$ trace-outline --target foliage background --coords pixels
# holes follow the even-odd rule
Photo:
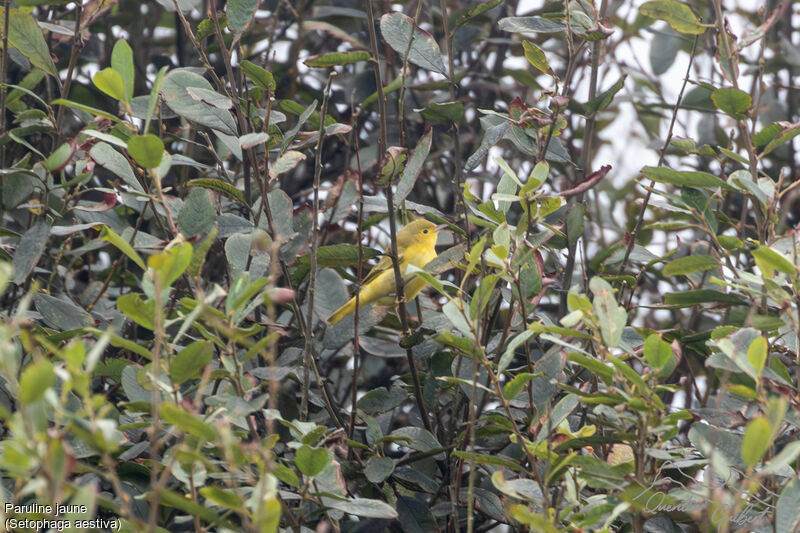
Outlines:
[[[0,344],[1,492],[4,503],[85,504],[89,512],[71,518],[121,518],[123,530],[500,531],[504,528],[540,531],[796,531],[800,493],[797,468],[800,273],[795,235],[798,121],[796,4],[788,0],[757,6],[709,1],[591,2],[410,2],[194,0],[3,1],[0,109],[2,340]],[[332,328],[323,320],[348,297],[377,254],[393,248],[397,228],[415,215],[450,224],[437,260],[426,268],[431,287],[418,301],[398,309],[368,308]],[[3,509],[4,518],[55,518]]]

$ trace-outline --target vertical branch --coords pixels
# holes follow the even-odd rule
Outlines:
[[[320,118],[319,137],[317,142],[314,173],[312,209],[312,228],[310,258],[310,274],[306,305],[307,309],[304,354],[306,361],[304,366],[303,387],[300,412],[302,420],[306,420],[308,413],[308,399],[310,384],[310,377],[309,368],[314,365],[313,346],[314,333],[313,328],[313,320],[315,300],[316,280],[318,262],[317,258],[319,239],[319,192],[322,164],[322,150],[325,133],[325,121],[332,79],[336,72],[332,71],[329,76],[323,97],[322,106],[320,112]],[[315,372],[320,382],[319,374]]]
[[[382,157],[386,150],[387,139],[386,106],[386,101],[380,68],[380,57],[377,44],[377,37],[375,29],[375,22],[372,8],[372,4],[370,0],[365,0],[369,38],[374,62],[374,72],[378,97],[377,101],[380,124],[378,135],[378,158]]]
[[[222,32],[216,11],[216,6],[214,5],[211,10],[211,15],[214,25],[229,83],[231,87],[231,96],[239,125],[240,133],[243,134],[249,133],[249,123],[242,112],[238,88],[238,80],[235,76],[233,71],[231,59],[231,53],[225,44]],[[250,166],[254,161],[252,148],[248,150],[248,157],[243,159],[244,191],[245,201],[249,208],[251,198],[251,169],[254,168],[257,172],[257,166]]]
[[[0,51],[0,135],[6,134],[6,106],[7,88],[6,84],[8,51],[8,41],[9,19],[10,0],[4,0],[2,51]],[[2,222],[3,208],[3,191],[5,187],[5,173],[0,178],[0,218]],[[6,146],[4,143],[0,148],[0,168],[6,168]]]
[[[398,115],[399,137],[400,146],[405,146],[404,106],[406,83],[409,61],[409,57],[416,32],[419,16],[421,10],[422,2],[418,2],[410,32],[410,38],[403,57],[403,61],[401,79],[398,102]]]
[[[399,265],[397,243],[397,232],[393,201],[393,193],[391,184],[387,183],[385,189],[391,241],[390,252],[395,280],[398,313],[402,329],[402,335],[407,335],[411,333],[405,306],[406,300],[404,288],[405,284]],[[378,95],[378,104],[380,125],[378,145],[379,158],[386,153],[387,126],[386,111],[386,100],[382,83],[374,15],[372,9],[371,0],[365,0],[369,35],[374,64],[374,70]],[[426,429],[432,433],[432,428],[422,394],[422,388],[412,350],[411,348],[406,348],[406,354],[409,365],[416,397],[416,401],[420,416]]]
[[[363,181],[361,164],[359,152],[358,135],[356,127],[353,128],[354,151],[356,159],[357,167],[358,212],[357,217],[357,240],[358,252],[357,275],[357,285],[355,293],[354,326],[354,365],[352,381],[351,414],[350,424],[348,436],[352,440],[355,429],[355,422],[357,415],[357,411],[358,389],[357,389],[360,364],[360,351],[359,332],[360,310],[360,294],[363,264],[363,197]]]
[[[61,98],[67,99],[69,96],[75,68],[83,46],[83,42],[80,34],[81,30],[82,5],[79,1],[76,5],[75,25],[72,42],[72,49],[65,79],[62,87]],[[59,106],[56,121],[56,127],[58,138],[55,146],[59,145],[64,137],[61,129],[65,106]],[[4,101],[0,109],[5,109]]]
[[[455,202],[460,205],[463,218],[464,229],[468,248],[472,248],[470,235],[468,218],[462,185],[461,181],[463,170],[462,158],[458,124],[452,123],[454,146],[454,170]],[[445,34],[445,49],[448,59],[448,72],[450,97],[451,101],[455,101],[456,97],[456,87],[454,61],[452,45],[452,37],[449,30],[449,24],[446,0],[440,0],[440,8],[443,21],[443,27]],[[497,61],[501,61],[500,56]]]
[[[671,141],[674,127],[680,107],[685,89],[688,83],[695,56],[698,40],[696,35],[694,40],[689,62],[681,89],[674,105],[671,120],[666,139],[661,149],[657,166],[659,167],[663,165],[667,149]],[[628,260],[642,226],[644,217],[647,209],[655,182],[651,181],[640,210],[638,219],[634,228],[629,237],[624,256],[618,272],[623,273]]]
[[[160,427],[160,410],[161,390],[158,383],[161,371],[161,355],[162,347],[166,345],[167,335],[164,326],[164,308],[162,296],[163,287],[161,282],[162,278],[158,272],[154,272],[153,280],[154,284],[155,302],[154,312],[155,340],[152,350],[152,358],[153,380],[151,398],[151,425],[148,429],[150,436],[150,459],[152,463],[150,473],[150,485],[152,492],[148,521],[148,532],[152,533],[156,530],[160,500],[159,479],[158,467],[160,463],[158,454],[162,441],[159,437]]]
[[[560,298],[559,311],[560,316],[566,314],[568,293],[571,286],[575,264],[577,240],[568,243],[567,256]],[[594,113],[587,118],[584,132],[581,163],[581,167],[584,177],[590,172],[589,166],[592,161],[592,148],[596,118],[596,114]],[[597,94],[599,64],[603,39],[593,42],[592,51],[589,92],[588,101],[593,100]],[[605,17],[608,1],[602,0],[598,16],[598,22],[602,21]],[[573,197],[571,202],[573,206],[582,201],[583,193]],[[567,27],[571,29],[571,19],[567,19]],[[551,131],[555,126],[555,122],[551,127]],[[544,149],[546,154],[547,145]]]
[[[752,178],[756,183],[758,179],[758,162],[750,131],[747,127],[745,118],[737,121],[737,127],[740,138],[740,146],[743,145],[748,156],[749,168]],[[715,23],[723,45],[723,49],[729,65],[733,65],[736,54],[731,45],[726,28],[725,20],[722,10],[721,0],[712,0],[716,20]],[[744,194],[740,222],[740,237],[745,240],[745,224],[750,197]],[[762,222],[760,210],[755,209],[754,213],[756,218],[758,238],[761,244],[766,243],[765,226]],[[731,72],[731,82],[734,88],[739,89],[739,84],[734,72]]]

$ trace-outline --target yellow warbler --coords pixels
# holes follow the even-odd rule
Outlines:
[[[409,265],[421,268],[436,257],[435,247],[439,230],[444,226],[437,226],[427,220],[421,219],[410,223],[397,232],[397,247],[399,267],[400,271],[405,277],[404,291],[407,300],[414,298],[426,284],[425,280],[416,276],[406,275],[406,270]],[[371,303],[377,303],[381,305],[391,305],[395,302],[396,284],[391,256],[385,255],[363,281],[359,294],[359,307],[361,308]],[[328,318],[328,322],[333,325],[337,323],[349,314],[355,311],[356,301],[354,296]]]

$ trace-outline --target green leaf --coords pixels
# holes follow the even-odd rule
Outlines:
[[[608,89],[585,104],[584,108],[587,115],[590,115],[603,110],[609,106],[613,100],[613,98],[624,86],[625,81],[627,77],[627,74],[623,74],[617,82]]]
[[[177,384],[181,384],[195,375],[207,365],[212,360],[214,352],[213,345],[210,341],[196,341],[182,349],[175,357],[170,364],[170,375],[173,381]]]
[[[66,99],[56,99],[51,102],[51,105],[61,105],[79,110],[87,113],[93,116],[105,118],[113,122],[121,122],[120,118],[110,113],[78,102],[74,102]]]
[[[444,64],[439,47],[432,35],[416,26],[413,19],[402,13],[395,12],[384,14],[380,20],[380,30],[383,38],[399,56],[401,60],[408,54],[408,61],[425,69],[435,71],[447,77],[447,71]]]
[[[640,14],[654,19],[666,21],[673,29],[681,33],[699,35],[704,33],[706,29],[688,6],[676,0],[652,0],[644,3],[639,9]]]
[[[163,252],[153,255],[148,258],[148,266],[153,269],[156,278],[160,280],[162,289],[171,286],[184,272],[189,265],[191,261],[193,249],[191,243],[185,242],[181,244]]]
[[[736,188],[729,184],[725,181],[709,173],[700,171],[678,171],[663,167],[648,167],[642,168],[642,174],[653,181],[688,187],[699,187],[724,188],[729,190],[736,191]]]
[[[122,101],[130,104],[133,98],[134,88],[135,74],[132,50],[125,39],[119,39],[115,44],[112,51],[111,62],[112,69],[120,75],[124,88]]]
[[[186,197],[180,210],[178,216],[178,226],[182,234],[187,237],[192,237],[199,234],[208,232],[213,226],[216,219],[216,211],[211,199],[209,192],[200,188],[192,188]]]
[[[695,305],[707,303],[719,303],[742,304],[746,303],[743,299],[733,294],[726,293],[709,289],[694,290],[679,292],[672,292],[665,294],[664,301],[667,305],[679,307],[689,307]]]
[[[34,295],[34,304],[45,322],[52,327],[65,331],[77,329],[93,325],[94,320],[89,313],[82,308],[70,301],[43,293],[38,293]]]
[[[165,488],[158,489],[158,498],[162,505],[176,509],[185,513],[189,516],[195,516],[206,522],[215,524],[223,528],[236,530],[236,526],[223,519],[212,510],[191,499],[188,499],[182,495]]]
[[[378,500],[362,498],[355,498],[355,499],[343,501],[339,500],[331,500],[327,502],[328,506],[346,513],[363,517],[374,518],[394,519],[398,517],[397,511],[388,504],[382,501]]]
[[[387,479],[392,473],[395,467],[394,461],[388,457],[373,457],[368,461],[364,470],[365,477],[372,483],[380,483]]]
[[[796,532],[800,523],[800,517],[797,512],[800,507],[800,479],[793,477],[782,489],[776,506],[775,519],[775,531],[782,533],[791,532]]]
[[[714,257],[707,255],[694,255],[680,258],[670,262],[664,266],[663,273],[666,276],[681,275],[687,275],[699,271],[709,270],[720,266]]]
[[[206,441],[213,441],[216,437],[216,433],[213,426],[203,421],[192,413],[173,403],[162,403],[160,409],[160,414],[164,421],[174,426],[183,432]]]
[[[160,138],[152,134],[136,135],[131,137],[127,143],[128,150],[134,161],[142,167],[148,169],[152,169],[156,168],[161,164],[164,154],[164,145]]]
[[[751,108],[752,103],[752,99],[747,93],[735,88],[723,88],[712,91],[711,98],[715,106],[727,114],[735,118],[744,118],[743,113]]]
[[[58,72],[53,62],[48,45],[36,20],[33,16],[18,9],[10,9],[9,13],[8,40],[10,45],[14,47],[27,58],[36,67],[57,78]],[[5,17],[5,10],[0,7],[0,17]]]
[[[501,4],[504,0],[493,0],[486,2],[481,2],[473,8],[457,12],[453,14],[453,18],[458,18],[453,21],[451,34],[454,34],[457,29],[467,23],[474,18],[477,17]]]
[[[264,132],[253,132],[241,136],[238,140],[240,145],[242,149],[247,150],[266,143],[269,139],[269,135]]]
[[[347,244],[336,244],[334,245],[320,246],[317,251],[317,262],[319,267],[339,267],[354,266],[358,264],[358,246]],[[363,246],[362,251],[364,261],[380,255],[380,251]],[[310,255],[306,253],[297,260],[302,264],[310,264]]]
[[[240,65],[246,76],[260,88],[267,91],[274,91],[276,86],[273,75],[268,71],[252,62],[248,60],[243,60]]]
[[[151,330],[155,330],[154,319],[155,302],[152,300],[142,301],[140,293],[128,293],[119,297],[116,302],[118,310],[137,324],[147,329]]]
[[[215,241],[219,232],[218,225],[214,224],[201,243],[194,249],[189,267],[187,269],[187,274],[192,277],[200,275],[207,253]]]
[[[269,174],[271,179],[276,179],[278,176],[295,168],[298,164],[306,159],[306,155],[300,152],[292,150],[288,150],[281,155],[270,167]]]
[[[295,463],[298,469],[305,475],[309,477],[314,477],[323,471],[330,462],[330,458],[328,452],[325,448],[315,448],[304,444],[295,451]]]
[[[760,155],[762,157],[771,152],[785,143],[788,142],[798,135],[800,135],[800,123],[787,124],[782,130],[767,142]],[[786,124],[785,122],[780,124]]]
[[[117,234],[108,226],[103,226],[100,235],[100,239],[109,242],[121,251],[138,265],[143,270],[147,270],[144,262],[130,244]]]
[[[452,347],[470,356],[474,355],[475,349],[474,343],[470,338],[455,336],[446,328],[437,334],[434,338],[435,341],[443,345]],[[511,356],[513,356],[513,349],[511,352]]]
[[[187,87],[186,91],[195,101],[202,102],[220,110],[227,110],[233,108],[233,102],[229,96],[225,94],[221,94],[211,89],[199,87]]]
[[[308,58],[304,62],[306,66],[317,68],[324,68],[345,65],[368,60],[370,57],[370,53],[365,51],[352,51],[350,52],[336,52],[319,55]]]
[[[56,383],[56,377],[53,365],[49,360],[40,360],[28,366],[24,369],[20,378],[17,398],[21,405],[27,405],[43,397],[46,391]]]
[[[653,333],[647,337],[643,349],[645,359],[654,370],[658,370],[665,366],[669,361],[672,355],[672,350],[670,344],[663,340],[660,335]]]
[[[465,459],[471,462],[479,464],[484,464],[498,466],[514,471],[522,471],[523,467],[515,460],[495,455],[489,455],[456,450],[452,451],[453,456]]]
[[[650,399],[657,404],[661,404],[663,408],[663,404],[657,395],[651,395],[651,391],[639,373],[617,357],[609,355],[608,359],[627,380],[627,381],[636,386],[640,395]]]
[[[164,78],[168,70],[168,66],[164,66],[158,72],[151,88],[150,94],[148,98],[147,116],[145,118],[145,126],[143,131],[146,133],[150,130],[150,123],[159,100],[159,96]]]
[[[744,245],[743,241],[742,241],[736,237],[719,235],[717,238],[723,248],[730,251],[738,249],[743,247]]]
[[[764,127],[753,136],[753,144],[758,148],[762,148],[775,138],[781,131],[782,127],[780,123],[775,122]]]
[[[766,246],[761,245],[757,249],[750,251],[756,261],[757,265],[765,276],[771,277],[773,269],[790,275],[796,272],[795,266],[781,254]]]
[[[536,45],[524,39],[522,43],[525,57],[532,66],[544,73],[550,73],[551,69],[548,63],[545,53]]]
[[[395,429],[390,435],[394,437],[403,437],[409,441],[406,446],[414,450],[421,452],[425,452],[434,451],[442,448],[435,436],[424,428],[409,426]],[[444,459],[444,453],[440,453],[434,457]]]
[[[650,45],[650,62],[653,73],[659,76],[667,71],[673,65],[684,37],[667,26],[660,30],[655,30],[655,35]]]
[[[95,86],[104,93],[119,101],[124,101],[125,95],[125,88],[123,80],[119,73],[112,68],[105,68],[94,75],[92,79]]]
[[[503,390],[503,397],[509,401],[515,398],[522,390],[525,386],[534,376],[532,373],[524,372],[515,376],[514,379],[504,385]]]
[[[600,277],[596,276],[590,280],[590,288],[594,296],[593,307],[594,313],[598,322],[603,340],[608,348],[613,348],[618,346],[622,336],[622,333],[627,322],[627,313],[624,308],[617,304],[611,285]]]
[[[770,424],[765,417],[761,416],[750,421],[746,426],[742,442],[741,455],[742,459],[746,466],[751,467],[758,463],[770,446],[772,433]]]
[[[201,100],[197,100],[189,94],[188,89],[193,88],[205,89],[210,91],[214,89],[205,78],[189,69],[183,68],[171,69],[165,76],[161,92],[165,102],[174,112],[188,120],[219,130],[227,135],[237,135],[237,127],[230,112],[213,106]]]
[[[404,170],[407,157],[407,149],[402,147],[394,146],[389,146],[380,163],[379,177],[376,181],[377,184],[382,185],[394,182],[396,177]]]
[[[68,163],[74,152],[72,143],[66,141],[47,157],[47,159],[42,163],[44,167],[52,172],[57,172],[63,169]]]
[[[562,20],[556,20],[539,16],[529,16],[525,17],[506,17],[498,21],[498,27],[503,31],[519,33],[557,33],[566,32],[566,23]],[[585,28],[580,24],[573,21],[571,25],[573,32],[583,36],[586,33]]]
[[[24,283],[30,273],[36,265],[44,252],[50,233],[50,226],[44,221],[39,221],[26,231],[22,236],[16,248],[12,261],[13,272],[14,272],[11,282],[15,284],[20,285]]]
[[[206,486],[199,489],[200,494],[209,501],[221,507],[229,509],[239,509],[243,508],[243,501],[241,497],[232,490],[214,486]]]
[[[420,109],[415,109],[415,111],[420,112],[425,119],[431,121],[439,122],[447,124],[452,123],[458,123],[462,121],[464,108],[461,102],[432,102],[424,108]]]
[[[763,209],[766,209],[769,200],[765,192],[756,181],[753,180],[751,173],[747,170],[739,169],[730,174],[728,178],[729,182],[738,186],[744,191],[750,193],[756,199]]]
[[[242,33],[247,29],[254,17],[259,4],[259,0],[228,0],[226,8],[228,26],[234,33]]]
[[[755,338],[748,348],[747,351],[747,359],[750,364],[755,370],[757,375],[760,375],[764,368],[767,357],[768,347],[767,341],[764,337],[760,336]]]
[[[15,3],[19,6],[38,6],[47,4],[52,5],[62,5],[70,3],[70,0],[15,0]]]
[[[585,215],[585,206],[581,203],[577,203],[568,209],[566,220],[566,228],[567,240],[570,245],[574,246],[583,235],[584,231]]]
[[[582,366],[594,374],[596,374],[605,380],[612,379],[615,373],[614,370],[601,361],[591,358],[577,352],[569,352],[567,355],[567,360]]]
[[[530,531],[535,531],[543,533],[557,533],[561,530],[555,527],[546,515],[536,513],[526,505],[518,504],[513,504],[508,507],[508,514],[517,522],[523,525],[528,526]]]
[[[473,320],[481,314],[490,302],[494,288],[500,277],[496,274],[491,274],[480,279],[480,284],[473,294],[470,303],[470,316]]]
[[[186,185],[188,187],[199,187],[216,191],[222,193],[231,198],[241,203],[245,203],[244,195],[238,188],[222,180],[209,178],[200,178],[189,181]]]
[[[399,204],[406,198],[413,188],[422,169],[425,161],[430,151],[432,143],[432,128],[426,128],[424,133],[419,139],[411,155],[408,159],[400,179],[398,181],[394,198],[395,202]]]
[[[796,440],[789,443],[775,455],[775,457],[768,461],[764,468],[759,472],[765,474],[774,474],[794,462],[800,454],[800,441]]]

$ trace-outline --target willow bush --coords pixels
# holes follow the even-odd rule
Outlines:
[[[315,531],[796,531],[800,514],[798,407],[800,267],[797,239],[798,120],[796,3],[771,1],[763,8],[717,0],[635,2],[432,2],[135,0],[3,0],[0,64],[0,221],[0,339],[0,490],[4,530]],[[324,320],[354,292],[380,254],[391,253],[399,227],[419,216],[447,226],[435,261],[407,273],[430,284],[418,299],[392,307],[368,306],[332,327]]]

